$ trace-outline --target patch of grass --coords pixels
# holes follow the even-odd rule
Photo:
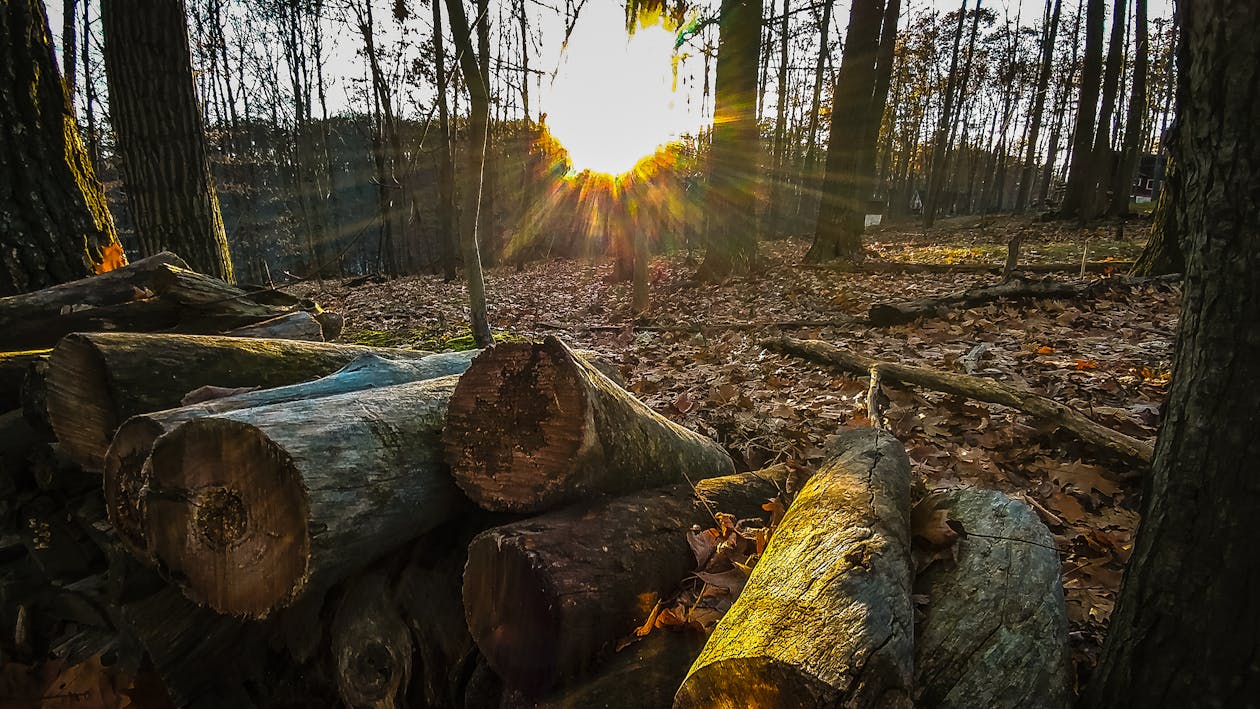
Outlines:
[[[477,348],[471,332],[467,329],[449,332],[436,328],[401,328],[396,330],[384,330],[362,329],[347,332],[342,335],[341,340],[350,344],[378,347],[400,347],[436,351],[464,351]],[[498,333],[494,335],[495,342],[506,342],[527,341],[528,338],[512,333]]]

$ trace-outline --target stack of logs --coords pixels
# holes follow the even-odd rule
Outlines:
[[[935,705],[939,706],[1067,706],[1069,691],[1065,615],[1052,537],[1027,507],[996,492],[971,490],[934,494],[917,503],[912,545],[909,462],[900,443],[887,433],[862,428],[841,435],[835,454],[798,492],[731,609],[707,638],[693,629],[656,631],[634,642],[658,599],[670,596],[697,568],[688,533],[714,525],[715,512],[755,519],[787,483],[784,467],[739,474],[723,447],[658,415],[619,385],[617,371],[593,353],[574,351],[560,341],[505,343],[480,352],[434,353],[231,336],[77,331],[60,338],[27,378],[27,415],[3,419],[4,530],[0,535],[0,597],[6,654],[31,662],[54,655],[74,662],[99,655],[120,668],[157,674],[174,706],[518,707]],[[227,322],[208,297],[196,302],[150,286],[151,298],[181,303],[166,328]],[[191,275],[171,263],[137,263],[132,272]],[[139,327],[118,304],[91,303],[90,308],[112,308],[119,330]]]

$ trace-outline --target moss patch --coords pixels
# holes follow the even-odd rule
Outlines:
[[[440,328],[401,328],[396,330],[384,330],[362,329],[344,332],[340,340],[350,344],[378,347],[404,347],[435,351],[464,351],[477,348],[470,330],[444,330]],[[496,342],[514,342],[527,341],[527,338],[511,333],[497,333],[493,336]]]

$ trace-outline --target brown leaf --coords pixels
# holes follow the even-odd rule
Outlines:
[[[675,399],[672,405],[674,409],[681,413],[686,413],[694,407],[694,404],[685,391]]]

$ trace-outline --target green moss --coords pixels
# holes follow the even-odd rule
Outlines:
[[[451,332],[436,328],[401,328],[387,331],[367,329],[362,329],[346,332],[341,337],[342,341],[351,344],[380,347],[409,347],[422,350],[443,351],[466,351],[477,347],[471,332],[467,329]],[[528,341],[524,337],[510,333],[494,334],[495,342],[505,342]]]

